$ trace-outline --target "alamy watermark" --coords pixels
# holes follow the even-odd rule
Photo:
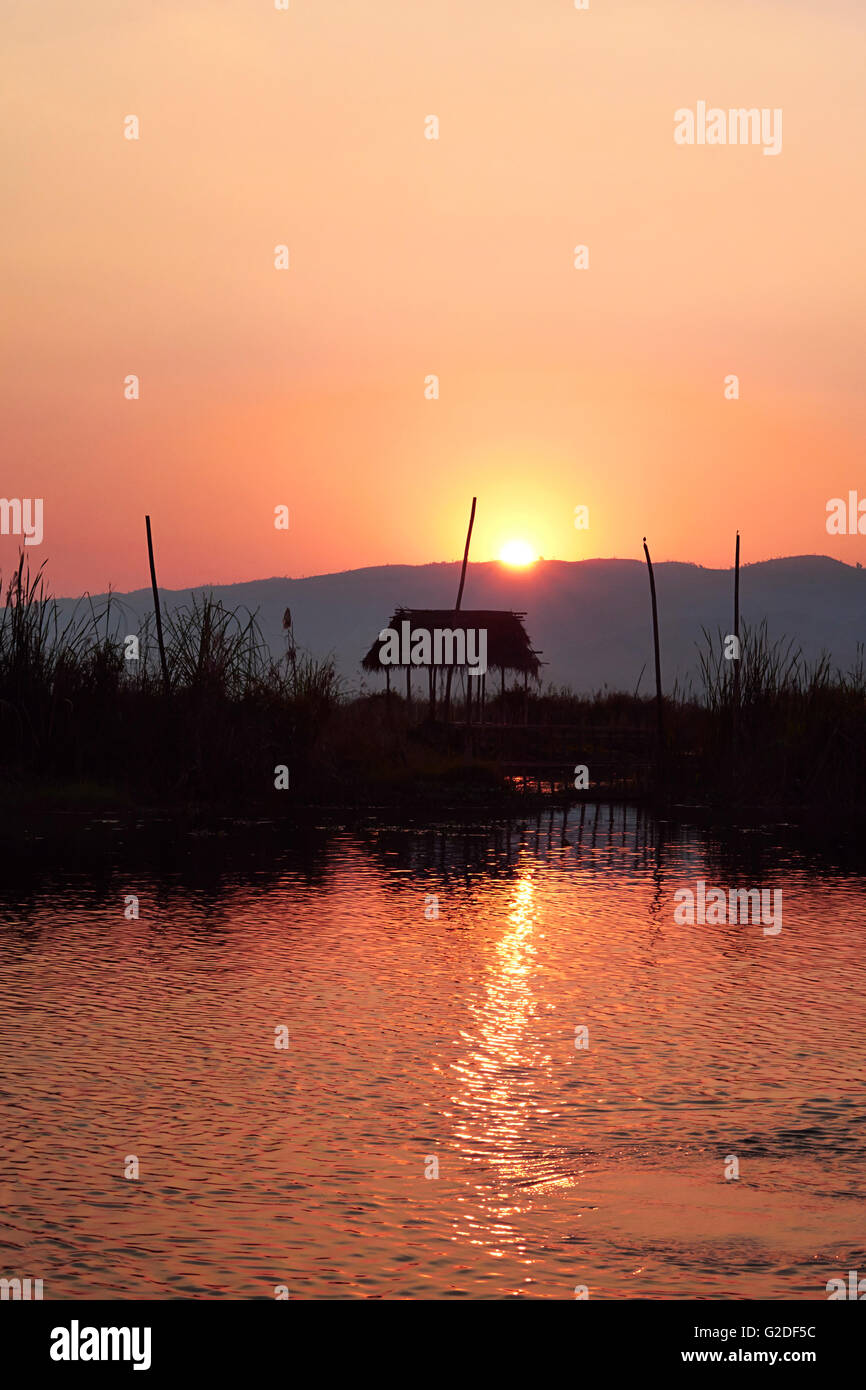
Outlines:
[[[43,538],[43,498],[15,498],[0,498],[0,534],[24,535],[24,545],[41,545]]]
[[[826,504],[826,532],[831,535],[849,535],[866,534],[866,498],[860,499],[856,490],[849,490],[846,498],[830,498]]]
[[[825,1286],[829,1301],[839,1300],[862,1301],[866,1300],[866,1278],[860,1278],[858,1270],[849,1270],[847,1285],[844,1279],[840,1277],[835,1277],[828,1280]]]
[[[60,1362],[94,1361],[131,1362],[134,1371],[147,1370],[151,1367],[151,1347],[152,1331],[150,1327],[128,1327],[81,1326],[77,1319],[73,1319],[69,1327],[57,1326],[51,1332],[50,1359]]]
[[[487,670],[487,630],[468,628],[435,628],[431,630],[411,627],[409,620],[402,620],[399,634],[395,628],[381,629],[378,640],[383,644],[379,652],[380,664],[387,666],[443,666],[466,667],[470,676],[484,675]]]
[[[707,106],[706,101],[698,101],[694,111],[690,108],[680,108],[675,111],[674,141],[681,145],[763,145],[763,155],[778,155],[782,149],[782,109],[756,108],[725,109]]]
[[[41,1278],[0,1277],[0,1300],[6,1301],[10,1299],[14,1301],[43,1300],[43,1282]]]
[[[674,900],[677,905],[674,912],[674,921],[680,925],[761,924],[764,936],[777,935],[782,931],[782,889],[772,890],[707,888],[706,880],[696,881],[696,890],[684,888],[675,891]]]

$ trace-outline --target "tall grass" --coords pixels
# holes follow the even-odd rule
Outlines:
[[[809,663],[793,639],[769,639],[765,621],[742,629],[738,680],[734,662],[724,656],[725,639],[721,631],[712,636],[704,630],[705,648],[700,653],[702,719],[698,739],[700,758],[697,765],[703,786],[726,798],[766,805],[810,805],[852,812],[862,804],[863,775],[866,770],[866,675],[863,646],[858,645],[854,666],[848,673],[833,668],[826,652]]]
[[[23,789],[37,779],[97,781],[121,789],[134,801],[171,798],[226,802],[267,800],[278,763],[289,767],[293,787],[302,786],[310,771],[317,735],[341,695],[333,663],[295,654],[274,662],[254,614],[229,609],[208,593],[169,613],[164,624],[170,695],[164,692],[152,613],[134,626],[111,597],[98,606],[86,597],[66,619],[47,590],[42,567],[32,574],[24,555],[6,585],[0,617],[0,768]],[[127,660],[129,636],[138,638],[138,660]]]
[[[416,726],[420,711],[393,694],[347,699],[331,659],[319,660],[292,647],[275,661],[253,612],[227,608],[209,593],[165,615],[169,694],[164,688],[152,614],[134,624],[113,596],[97,604],[85,597],[67,617],[47,590],[43,567],[32,573],[24,554],[5,586],[0,614],[0,771],[16,797],[57,784],[97,783],[136,805],[209,802],[240,810],[352,795],[357,799],[395,783],[411,788],[456,769],[453,747]],[[866,769],[866,660],[861,646],[850,672],[834,671],[826,655],[809,664],[793,640],[772,641],[764,623],[742,629],[739,677],[724,652],[724,634],[704,632],[697,691],[666,698],[665,794],[682,799],[773,808],[806,807],[849,818],[860,811]],[[495,705],[499,717],[549,728],[551,747],[604,748],[625,763],[654,738],[654,702],[650,696],[605,690],[585,699],[561,688],[526,695],[516,687]],[[293,796],[275,802],[274,769],[288,766]],[[128,660],[126,638],[138,638],[139,660]],[[614,736],[594,744],[595,730]]]

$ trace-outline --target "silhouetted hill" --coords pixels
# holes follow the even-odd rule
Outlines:
[[[580,693],[607,687],[633,690],[644,666],[641,691],[650,694],[653,684],[651,613],[646,566],[638,560],[599,559],[582,561],[540,561],[529,570],[507,570],[495,562],[470,564],[463,602],[465,608],[508,608],[526,612],[529,635],[545,663],[543,681],[569,685]],[[297,644],[318,656],[334,654],[339,670],[355,689],[362,685],[361,657],[397,605],[436,609],[453,603],[459,580],[459,562],[409,566],[383,566],[299,579],[268,579],[230,585],[197,586],[196,592],[210,589],[228,606],[258,609],[261,628],[275,653],[284,650],[283,611],[291,608]],[[847,670],[855,660],[857,644],[866,638],[866,573],[824,556],[800,556],[755,563],[741,569],[741,615],[748,624],[766,618],[771,637],[794,636],[809,660],[828,649],[835,664]],[[655,564],[660,620],[663,681],[667,689],[694,676],[701,628],[731,630],[733,598],[733,572],[674,562]],[[140,616],[153,607],[150,588],[114,596],[127,614]],[[167,608],[189,601],[192,590],[160,591]],[[380,688],[375,678],[365,677],[366,688]]]

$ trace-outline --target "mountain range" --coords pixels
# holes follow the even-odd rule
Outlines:
[[[593,559],[580,561],[540,561],[525,569],[508,569],[496,562],[469,564],[462,607],[469,609],[510,609],[526,614],[526,629],[544,664],[542,680],[587,694],[606,688],[652,693],[654,682],[651,610],[647,570],[642,560]],[[296,645],[320,658],[331,655],[350,690],[379,689],[382,682],[361,672],[359,662],[396,607],[446,608],[454,603],[459,580],[460,562],[418,565],[385,565],[304,578],[273,578],[226,585],[202,585],[193,590],[159,590],[164,611],[189,602],[192,593],[211,592],[227,606],[257,610],[260,627],[275,656],[285,650],[284,610],[291,609]],[[858,643],[866,639],[866,571],[823,556],[796,556],[760,562],[740,568],[741,621],[753,625],[766,618],[770,637],[793,637],[809,661],[826,649],[834,664],[847,671],[856,659]],[[697,683],[697,647],[703,643],[701,630],[731,632],[733,603],[733,572],[677,562],[655,563],[663,685]],[[112,596],[121,626],[128,618],[128,631],[154,605],[150,588]],[[61,610],[71,609],[75,600],[60,599]]]

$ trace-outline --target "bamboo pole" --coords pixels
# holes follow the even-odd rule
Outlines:
[[[739,725],[740,685],[739,606],[739,578],[740,536],[738,530],[736,536],[734,586],[734,622],[735,654],[733,678],[733,703],[731,725],[731,754],[730,765],[731,773],[736,777]]]
[[[465,581],[470,543],[475,516],[477,499],[473,497],[461,571],[461,576],[455,608],[455,612],[460,610]]]
[[[455,607],[455,615],[460,609],[465,582],[469,550],[476,509],[477,498],[473,496],[470,516],[463,557],[460,580]],[[450,666],[447,675],[444,702],[444,723],[449,722],[450,713],[452,669]]]
[[[645,536],[643,543],[648,569],[650,586],[653,624],[656,687],[657,725],[657,750],[659,761],[661,761],[664,734],[661,675],[657,600],[653,568]]]
[[[163,636],[160,603],[155,568],[150,516],[146,514],[146,531],[150,571],[155,608],[155,615],[159,650],[164,687],[166,694],[170,693],[170,684]]]
[[[740,561],[740,535],[738,530],[736,536],[734,589],[734,635],[736,639],[736,661],[734,672],[735,706],[739,705],[740,665],[739,634],[740,629],[739,614],[739,583]]]

